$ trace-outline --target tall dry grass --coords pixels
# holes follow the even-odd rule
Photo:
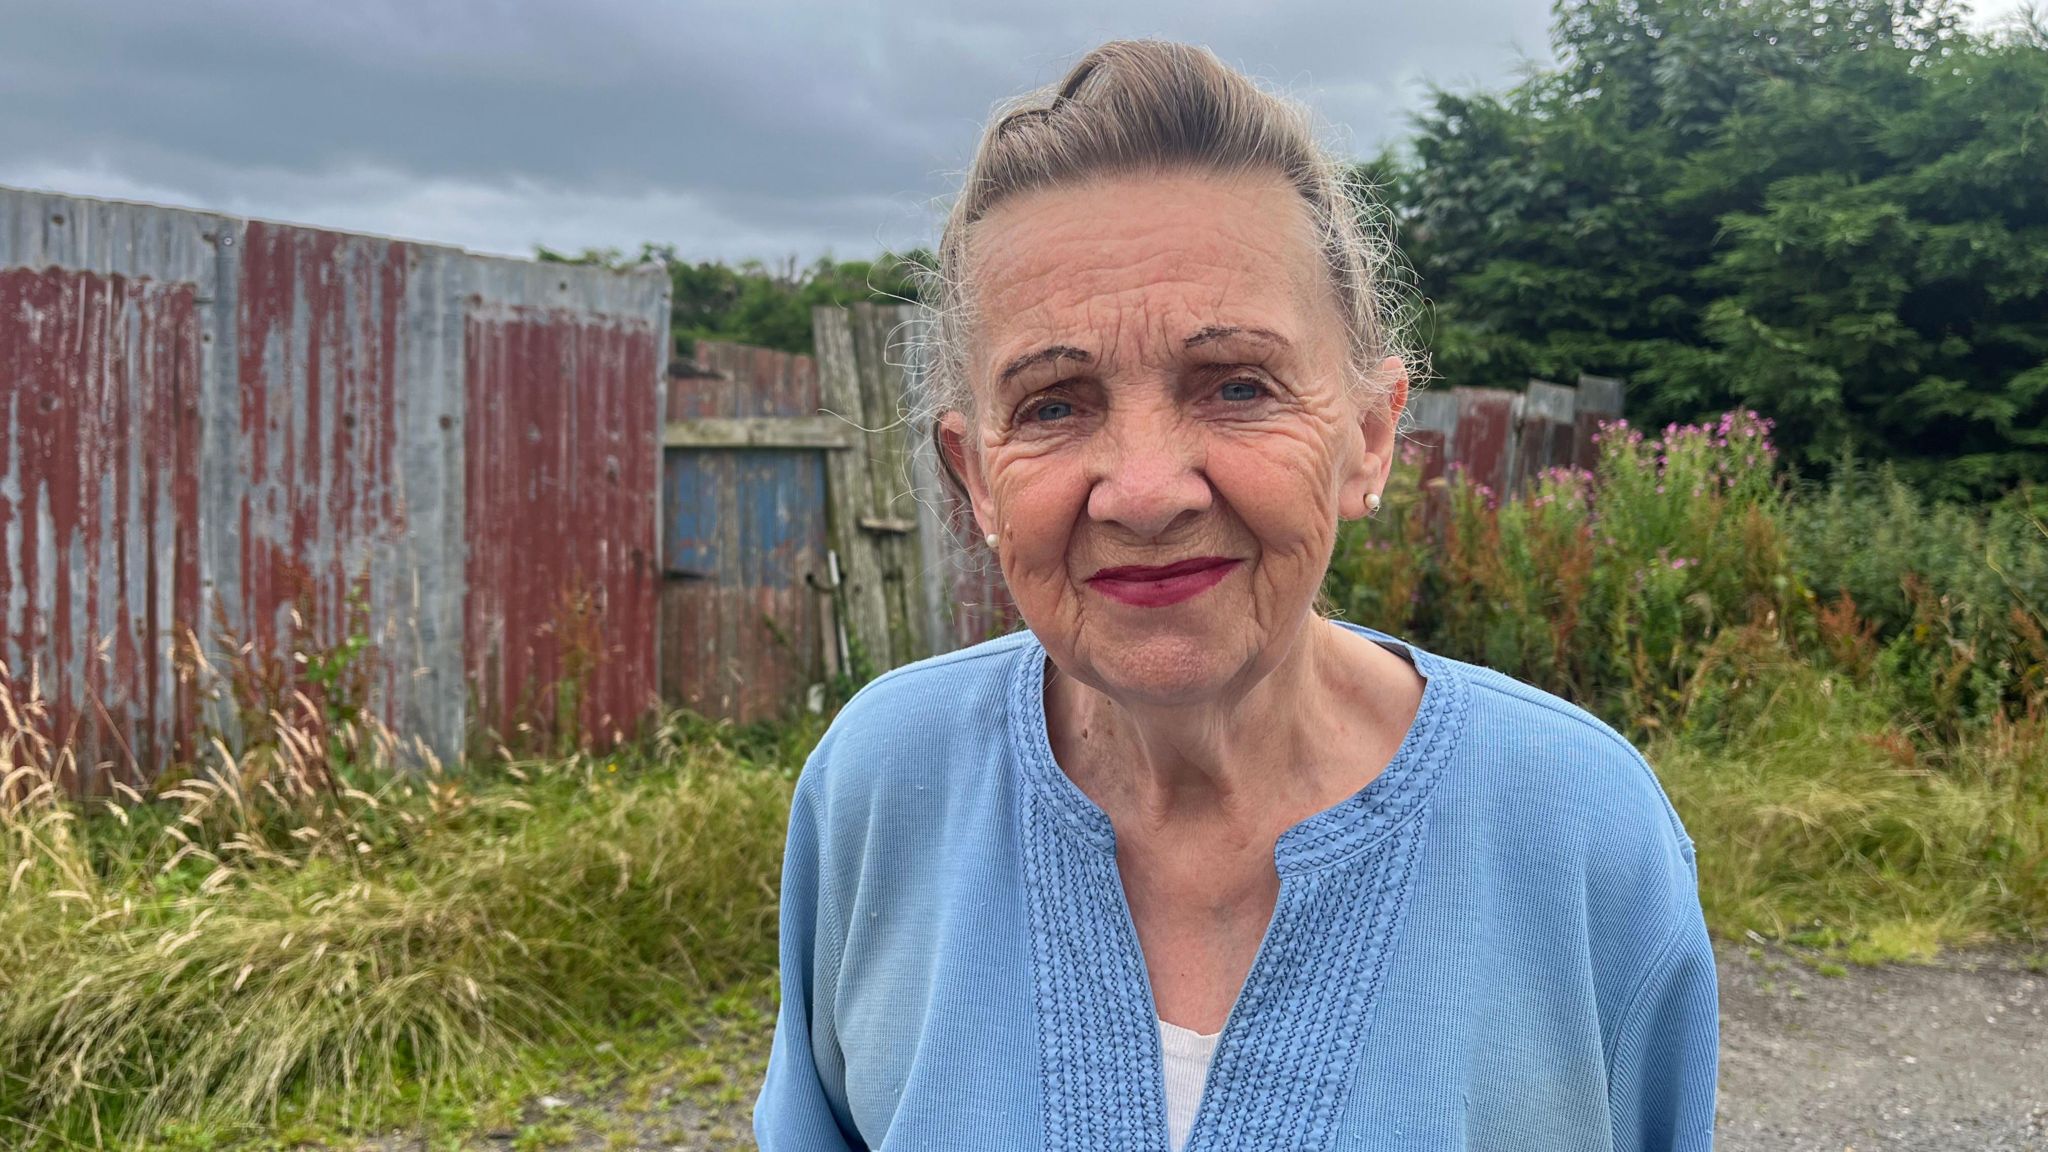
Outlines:
[[[490,1075],[530,1045],[613,1026],[773,968],[774,889],[791,773],[745,759],[705,727],[671,716],[645,742],[614,755],[519,761],[508,754],[465,772],[424,760],[366,714],[338,715],[311,698],[271,717],[267,738],[237,750],[217,737],[159,788],[79,805],[58,788],[66,754],[43,734],[49,704],[0,678],[0,875],[0,1145],[57,1147],[143,1140],[171,1120],[247,1125],[271,1116],[285,1098],[367,1122],[406,1088]]]

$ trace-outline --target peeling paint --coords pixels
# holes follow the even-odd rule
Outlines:
[[[194,520],[196,492],[189,483],[197,429],[185,402],[198,379],[200,334],[195,288],[77,270],[0,268],[0,395],[9,416],[0,468],[0,509],[7,554],[0,566],[0,602],[6,606],[0,657],[18,684],[36,683],[52,701],[51,731],[69,737],[80,759],[70,785],[83,791],[104,789],[99,765],[164,754],[186,730],[170,660],[176,622],[196,619],[196,572],[188,540],[175,529]],[[170,509],[172,548],[161,548],[153,520],[138,514],[144,505]]]
[[[591,318],[540,307],[474,311],[465,324],[467,584],[466,646],[482,724],[502,734],[523,718],[544,732],[568,725],[572,707],[575,731],[604,738],[629,731],[657,700],[655,652],[658,600],[655,534],[660,425],[654,417],[665,328],[635,321]]]
[[[609,618],[588,708],[595,738],[630,728],[654,695],[655,512],[668,281],[656,268],[624,273],[473,256],[458,250],[154,207],[0,189],[0,622],[0,657],[20,680],[34,674],[55,706],[57,734],[131,775],[152,775],[200,725],[200,705],[172,674],[170,643],[188,628],[217,653],[219,622],[273,654],[287,655],[296,607],[315,646],[341,639],[351,593],[365,595],[377,664],[372,709],[445,760],[461,752],[472,695],[504,697],[504,681],[471,683],[469,640],[489,637],[496,653],[540,651],[556,640],[537,593],[501,598],[509,554],[530,573],[591,581]],[[519,412],[534,429],[588,431],[565,462],[538,452],[499,458],[489,413]],[[104,790],[90,770],[69,783],[84,791]],[[545,656],[513,671],[552,675]],[[524,481],[528,501],[502,499]]]
[[[822,674],[826,595],[826,470],[823,451],[803,449],[669,449],[663,473],[663,554],[666,573],[661,606],[663,695],[703,714],[745,721],[778,717]],[[678,364],[668,383],[670,419],[809,417],[820,411],[820,390],[815,361],[807,356],[720,342],[699,341],[694,364]]]

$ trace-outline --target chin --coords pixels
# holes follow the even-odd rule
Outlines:
[[[1160,707],[1198,704],[1218,697],[1245,674],[1249,665],[1237,645],[1216,637],[1173,635],[1104,638],[1106,642],[1078,644],[1076,654],[1082,665],[1076,676],[1120,703]]]

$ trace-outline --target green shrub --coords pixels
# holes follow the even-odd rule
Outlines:
[[[1777,636],[1797,655],[1871,684],[1874,677],[1931,734],[1950,741],[1999,715],[2020,716],[2040,694],[2048,603],[2048,534],[2031,494],[2022,490],[1984,509],[1921,501],[1896,479],[1843,464],[1829,485],[1794,487],[1779,475],[1766,421],[1744,411],[1703,426],[1669,426],[1654,439],[1618,421],[1603,429],[1596,471],[1552,470],[1515,499],[1504,499],[1453,471],[1427,492],[1414,485],[1415,466],[1400,470],[1381,518],[1345,526],[1334,556],[1324,602],[1339,614],[1403,633],[1578,701],[1638,737],[1687,727],[1713,737],[1719,708],[1742,681],[1734,648]]]
[[[1869,625],[1885,678],[1896,685],[1913,717],[1953,739],[1962,726],[1981,726],[2001,709],[2024,711],[2043,657],[2039,649],[2042,626],[2048,622],[2048,534],[2042,527],[2043,510],[2034,491],[2022,488],[1987,506],[1971,507],[1924,499],[1886,468],[1868,469],[1847,460],[1838,463],[1831,483],[1805,486],[1787,510],[1788,531],[1800,542],[1794,560],[1800,579],[1822,600],[1852,611]],[[1846,622],[1832,621],[1836,634]]]
[[[1828,486],[1794,486],[1780,478],[1766,420],[1733,412],[1711,426],[1669,426],[1652,439],[1618,421],[1604,429],[1595,472],[1554,471],[1509,500],[1457,474],[1420,488],[1412,455],[1378,518],[1344,527],[1324,595],[1330,609],[1578,701],[1648,748],[1701,850],[1702,895],[1714,927],[1838,944],[1865,958],[2048,929],[2048,536],[2029,492],[1978,509],[1921,500],[1888,473],[1842,465]]]
[[[1742,624],[1782,629],[1804,599],[1789,559],[1784,520],[1785,494],[1775,477],[1767,421],[1739,412],[1712,426],[1670,426],[1654,440],[1618,421],[1605,430],[1597,471],[1552,470],[1519,497],[1505,500],[1456,472],[1428,493],[1407,485],[1394,490],[1380,519],[1349,526],[1340,537],[1326,591],[1327,602],[1358,620],[1417,634],[1425,643],[1579,701],[1623,727],[1644,733],[1680,724],[1695,693],[1690,679],[1720,631]]]

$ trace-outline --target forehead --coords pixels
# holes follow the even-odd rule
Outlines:
[[[1281,332],[1299,345],[1328,341],[1338,329],[1307,208],[1284,179],[1266,174],[1234,176],[1174,173],[1100,179],[1081,186],[1034,192],[1003,203],[976,224],[972,249],[977,379],[986,380],[985,367],[1049,339],[1103,338],[1145,346],[1170,341],[1176,347],[1189,332],[1214,324],[1257,326]]]

